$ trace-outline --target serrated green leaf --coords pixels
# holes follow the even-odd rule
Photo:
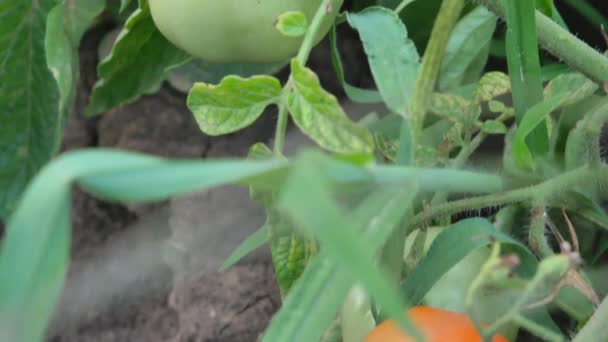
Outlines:
[[[472,103],[459,95],[434,93],[430,101],[429,111],[443,118],[455,123],[460,123],[464,122],[467,113]]]
[[[559,94],[566,97],[561,105],[562,106],[568,106],[585,99],[595,93],[600,88],[597,84],[583,75],[578,73],[569,73],[565,74],[560,74],[549,82],[544,89],[544,93],[545,99]]]
[[[373,149],[373,141],[371,135],[367,129],[352,122],[346,115],[335,97],[322,88],[316,75],[309,69],[301,65],[297,60],[293,59],[291,64],[293,84],[293,88],[288,95],[288,108],[293,119],[300,129],[318,144],[325,149],[342,154],[371,153]]]
[[[247,127],[257,120],[267,106],[278,101],[281,95],[282,89],[280,83],[276,78],[269,76],[256,76],[246,79],[236,76],[227,76],[218,86],[202,83],[196,83],[188,95],[187,105],[194,114],[196,120],[201,130],[207,134],[213,136],[231,133]]]
[[[303,12],[295,11],[290,11],[282,14],[278,17],[275,25],[277,29],[283,34],[287,36],[294,37],[298,37],[303,36],[306,32],[308,28],[308,20],[306,16]]]
[[[404,24],[397,14],[383,7],[374,6],[357,13],[347,13],[347,19],[350,25],[358,31],[366,53],[371,70],[380,93],[387,106],[394,112],[404,116],[409,112],[412,99],[414,95],[415,85],[420,67],[420,57],[415,45],[408,37],[408,32]]]
[[[154,23],[147,4],[142,8],[137,9],[129,18],[114,45],[111,54],[104,59],[98,66],[98,73],[100,78],[95,84],[87,110],[87,115],[95,115],[109,110],[118,106],[133,102],[143,95],[155,93],[159,90],[169,71],[190,61],[189,55],[175,47],[159,32]]]
[[[511,91],[511,85],[510,81],[509,76],[501,72],[488,72],[482,76],[478,83],[475,95],[479,101],[489,101],[498,96],[503,95]]]

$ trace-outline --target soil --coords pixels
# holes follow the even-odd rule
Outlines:
[[[179,197],[160,203],[142,205],[110,203],[99,200],[78,189],[73,190],[72,207],[72,258],[67,284],[53,323],[48,332],[47,341],[60,342],[113,341],[174,341],[256,341],[281,303],[268,249],[262,248],[224,272],[217,271],[222,262],[241,241],[260,227],[264,220],[263,212],[250,201],[247,188],[225,187],[215,190]],[[244,157],[252,143],[270,141],[276,120],[276,109],[270,109],[250,128],[230,136],[210,137],[201,133],[186,105],[186,95],[165,84],[158,94],[145,97],[95,118],[86,118],[83,114],[96,77],[99,43],[112,29],[112,25],[101,25],[87,34],[81,45],[80,54],[81,74],[75,110],[67,125],[62,148],[64,152],[85,148],[102,147],[136,151],[171,158],[207,158]],[[373,86],[369,70],[361,69],[360,62],[365,57],[353,33],[350,39],[342,39],[341,48],[349,52],[344,67],[353,70],[348,80],[358,85]],[[325,42],[313,52],[309,65],[317,71],[324,88],[344,98],[330,63],[329,45]],[[303,139],[298,135],[287,142],[287,149],[294,151]]]

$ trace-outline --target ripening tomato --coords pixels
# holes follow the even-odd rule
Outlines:
[[[153,20],[158,28],[168,40],[192,55],[208,62],[231,63],[271,63],[285,61],[296,54],[303,38],[285,37],[274,26],[278,16],[289,11],[299,11],[304,13],[310,22],[323,0],[149,0]],[[344,0],[332,0],[332,13],[325,19],[317,38],[316,44],[327,34]]]
[[[424,306],[419,306],[413,308],[408,311],[408,316],[412,323],[420,332],[425,338],[427,342],[481,342],[482,339],[470,318],[464,314],[430,307]],[[363,342],[412,342],[415,340],[406,335],[393,321],[385,321],[374,329],[366,338]],[[500,335],[494,335],[492,341],[495,342],[509,342],[506,338]]]

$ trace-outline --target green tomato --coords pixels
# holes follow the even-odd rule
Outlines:
[[[289,11],[299,11],[304,13],[310,22],[323,0],[149,0],[152,16],[157,27],[169,41],[192,55],[208,62],[227,63],[269,63],[285,61],[296,54],[303,39],[284,36],[274,27],[278,16]],[[315,43],[320,42],[330,29],[343,0],[332,0],[333,12],[323,23]]]

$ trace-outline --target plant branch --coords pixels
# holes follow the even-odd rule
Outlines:
[[[284,148],[284,144],[288,123],[288,119],[289,115],[287,107],[283,99],[279,105],[278,119],[275,133],[274,150],[275,155],[280,156],[282,155]],[[288,82],[288,84],[292,82]],[[288,88],[288,86],[285,87]]]
[[[540,45],[546,50],[564,62],[598,83],[604,83],[608,82],[608,58],[585,43],[567,31],[538,11],[536,10],[537,32]],[[505,19],[505,13],[504,8],[498,0],[476,0],[479,4],[483,5],[492,11],[500,17]]]
[[[298,61],[303,65],[305,65],[307,61],[311,51],[315,44],[315,40],[325,18],[335,11],[339,11],[339,8],[334,8],[334,0],[324,0],[319,7],[309,26],[297,56]]]
[[[432,31],[430,39],[423,57],[422,64],[416,83],[416,88],[412,104],[412,113],[411,111],[413,139],[415,144],[419,141],[425,116],[439,75],[442,63],[451,33],[459,18],[465,4],[465,0],[443,0],[442,4]]]
[[[412,221],[412,226],[417,226],[422,224],[431,219],[441,216],[445,216],[468,210],[474,210],[489,207],[519,202],[533,202],[540,199],[547,200],[553,196],[579,185],[587,183],[601,181],[605,182],[608,181],[608,165],[602,164],[597,167],[593,167],[585,166],[562,174],[539,184],[527,187],[500,193],[463,199],[433,206],[416,215]]]

